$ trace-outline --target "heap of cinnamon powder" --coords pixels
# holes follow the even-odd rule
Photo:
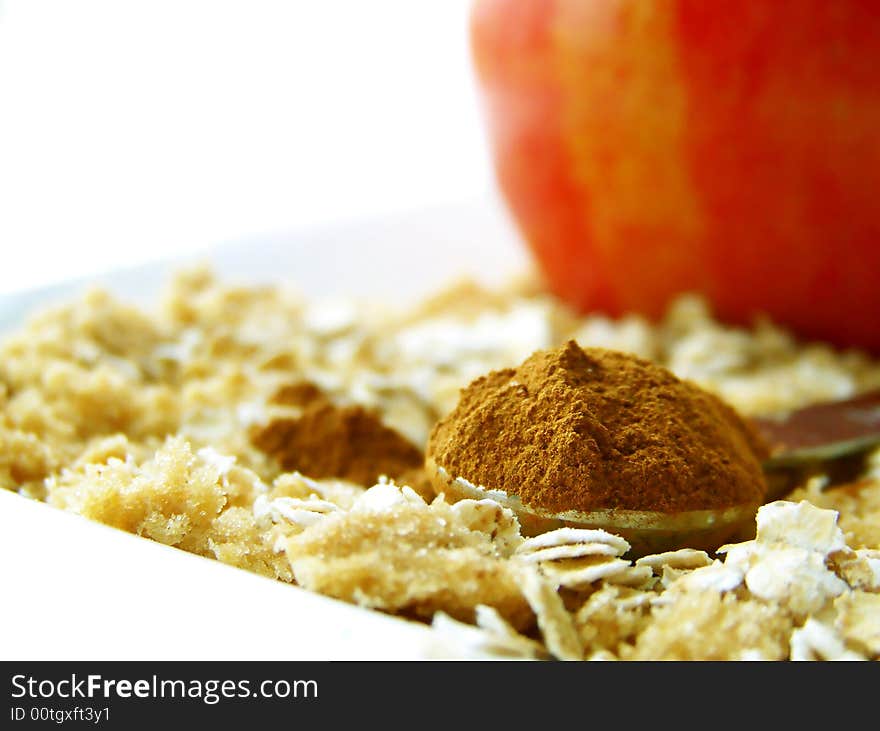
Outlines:
[[[491,372],[466,387],[455,410],[433,428],[427,454],[452,477],[460,477],[474,484],[518,496],[525,505],[554,512],[622,509],[676,512],[761,503],[767,489],[760,462],[767,452],[754,433],[732,408],[713,395],[650,362],[623,353],[594,348],[583,349],[572,340],[557,350],[536,352],[517,368]]]

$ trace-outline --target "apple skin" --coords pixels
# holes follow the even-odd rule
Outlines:
[[[868,0],[475,0],[471,15],[471,44],[476,74],[483,97],[495,171],[501,191],[551,290],[580,311],[637,312],[657,318],[676,295],[689,290],[705,295],[720,318],[742,324],[764,314],[805,338],[880,351],[880,11]]]

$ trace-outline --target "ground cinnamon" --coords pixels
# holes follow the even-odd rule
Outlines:
[[[251,441],[258,448],[276,458],[283,470],[295,470],[313,478],[340,478],[365,486],[373,486],[381,475],[396,478],[422,466],[423,458],[421,451],[395,430],[385,425],[376,413],[357,405],[336,406],[313,384],[305,382],[289,385],[279,390],[272,399],[273,403],[301,407],[300,415],[279,417],[251,431]]]
[[[594,348],[582,349],[572,340],[557,350],[536,352],[518,368],[495,371],[476,380],[465,389],[455,410],[433,428],[427,455],[454,477],[461,477],[474,484],[518,496],[525,505],[550,511],[622,509],[678,512],[761,502],[767,488],[759,462],[767,452],[756,435],[735,411],[717,397],[647,361],[623,353]]]

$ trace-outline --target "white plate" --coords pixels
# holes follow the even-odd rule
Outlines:
[[[119,531],[0,490],[0,660],[91,659],[414,659],[438,656],[433,633],[423,626],[359,608]],[[208,261],[222,277],[245,282],[284,282],[311,296],[334,295],[371,296],[402,304],[465,274],[494,283],[522,268],[527,260],[496,198],[485,199],[378,220],[357,222],[227,244],[199,260]],[[0,332],[19,326],[28,312],[75,296],[94,281],[131,300],[149,305],[170,273],[186,261],[180,260],[123,271],[0,299]]]

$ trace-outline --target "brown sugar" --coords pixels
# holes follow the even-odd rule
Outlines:
[[[308,381],[296,381],[296,382],[284,385],[279,388],[271,398],[271,403],[279,405],[302,407],[319,400],[324,400],[325,396],[318,386]]]
[[[419,449],[393,429],[383,424],[377,414],[358,405],[336,406],[311,384],[299,383],[281,389],[273,398],[273,402],[302,406],[300,416],[275,418],[266,425],[252,430],[251,441],[259,449],[275,458],[286,472],[295,470],[315,479],[338,478],[366,486],[374,485],[380,476],[397,477],[423,465],[423,456]]]
[[[696,385],[681,380],[662,367],[624,353],[596,348],[581,349],[573,340],[556,350],[538,351],[517,368],[494,371],[478,379],[464,389],[455,411],[436,425],[428,443],[428,456],[453,477],[460,477],[476,485],[518,496],[526,506],[554,512],[618,509],[676,512],[761,503],[767,489],[759,460],[766,454],[756,435],[731,407]]]

